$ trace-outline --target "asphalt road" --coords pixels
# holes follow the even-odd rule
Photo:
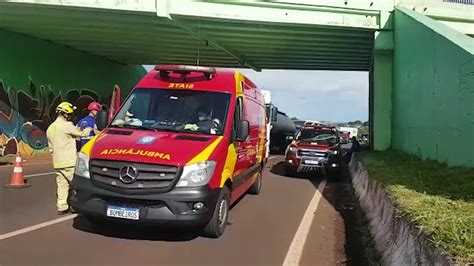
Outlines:
[[[46,173],[43,175],[28,177],[31,188],[16,190],[0,189],[0,266],[11,265],[142,265],[146,264],[161,265],[282,265],[289,253],[296,246],[300,245],[300,265],[364,265],[368,263],[365,248],[364,236],[360,229],[360,224],[363,218],[357,205],[345,172],[338,178],[325,182],[321,176],[315,175],[304,177],[287,177],[283,175],[282,156],[276,156],[270,160],[264,172],[263,191],[258,196],[246,195],[232,208],[229,221],[225,234],[220,239],[209,239],[201,237],[197,233],[169,228],[147,228],[111,224],[108,228],[100,230],[94,228],[81,216],[17,235],[1,240],[3,236],[14,231],[57,219],[55,208],[55,182],[50,163],[46,160],[30,165],[25,161],[24,171],[26,175]],[[314,202],[315,192],[322,181],[325,186],[315,211],[307,210],[310,203]],[[305,242],[295,241],[295,235],[301,236],[301,226],[304,215],[310,218],[307,232],[303,231]],[[1,181],[6,184],[11,173],[11,167],[0,167]]]

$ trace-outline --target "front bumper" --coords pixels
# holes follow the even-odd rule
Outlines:
[[[78,212],[86,215],[107,218],[107,208],[109,205],[135,208],[139,208],[139,220],[126,220],[143,224],[182,226],[202,226],[206,225],[212,216],[218,197],[220,193],[220,189],[211,189],[207,186],[192,188],[175,188],[169,192],[157,194],[133,195],[127,195],[110,191],[94,186],[90,180],[79,176],[74,176],[71,186],[71,191],[69,195],[68,203]],[[204,208],[198,210],[194,210],[193,205],[198,202],[204,203]],[[123,219],[117,218],[110,218],[114,219],[123,221]]]
[[[293,154],[288,154],[285,159],[287,166],[297,172],[307,172],[320,169],[328,170],[333,169],[337,169],[340,164],[337,158],[332,156],[322,158],[312,157],[300,157]]]

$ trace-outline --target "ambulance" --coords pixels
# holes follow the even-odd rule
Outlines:
[[[112,116],[102,112],[98,116],[97,125],[102,132],[86,144],[80,152],[68,201],[71,206],[90,220],[92,224],[102,225],[110,221],[124,221],[140,224],[183,226],[202,229],[203,235],[216,238],[222,235],[228,221],[230,206],[247,193],[259,194],[262,186],[262,171],[266,155],[266,114],[263,93],[247,78],[238,71],[217,70],[209,67],[181,66],[157,66],[141,79],[124,102]]]

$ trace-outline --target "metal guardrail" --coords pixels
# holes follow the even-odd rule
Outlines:
[[[463,4],[467,4],[474,5],[474,0],[443,0],[443,2],[449,2]]]

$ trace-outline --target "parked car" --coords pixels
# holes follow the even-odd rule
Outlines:
[[[295,120],[294,123],[297,130],[300,130],[303,126],[305,122],[306,121],[299,120]]]
[[[322,126],[323,124],[322,122],[313,120],[308,120],[304,122],[303,126]]]

